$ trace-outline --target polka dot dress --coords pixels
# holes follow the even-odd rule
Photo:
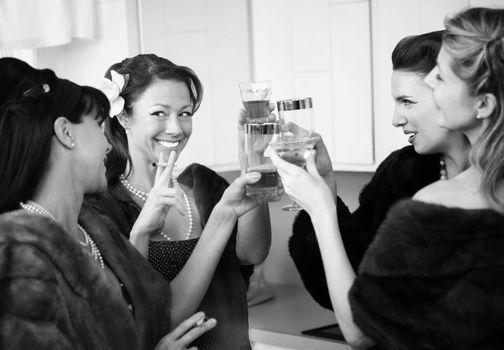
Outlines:
[[[198,241],[198,237],[193,239],[176,241],[176,240],[166,241],[168,240],[155,241],[153,240],[149,241],[148,256],[149,263],[167,280],[171,282],[180,272],[186,263],[195,247]],[[190,346],[195,346],[200,350],[216,350],[215,336],[211,330],[201,336],[193,342]]]

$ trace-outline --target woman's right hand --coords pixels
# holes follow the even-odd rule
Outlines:
[[[194,347],[188,348],[189,345],[196,339],[206,332],[215,327],[217,323],[215,318],[205,319],[205,314],[202,312],[198,312],[184,321],[176,328],[171,332],[162,338],[154,350],[194,350],[198,348]]]
[[[315,155],[316,151],[312,151],[306,162],[306,170],[293,164],[289,163],[282,159],[275,153],[271,154],[271,159],[277,170],[282,180],[283,186],[285,191],[291,199],[295,200],[313,219],[314,215],[320,214],[320,208],[329,208],[329,211],[335,211],[335,209],[331,209],[335,204],[331,190],[319,173],[315,161]]]
[[[163,227],[168,211],[171,206],[175,207],[182,215],[185,215],[185,209],[183,195],[171,185],[172,172],[176,158],[176,152],[172,150],[168,162],[164,161],[163,153],[160,155],[155,178],[155,182],[141,211],[130,233],[130,243],[134,245],[141,254],[146,258],[148,249],[148,241],[151,234],[159,232]]]

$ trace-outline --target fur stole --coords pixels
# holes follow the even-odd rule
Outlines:
[[[365,256],[360,267],[358,276],[349,295],[355,322],[364,332],[382,346],[388,349],[501,349],[504,330],[504,216],[490,209],[471,210],[453,208],[404,199],[392,208]]]

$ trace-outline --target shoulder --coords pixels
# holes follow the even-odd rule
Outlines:
[[[504,226],[504,215],[489,209],[467,209],[409,199],[398,202],[392,207],[380,228],[376,237],[368,250],[361,266],[361,271],[379,274],[414,273],[430,275],[440,271],[442,264],[446,267],[454,268],[462,263],[467,264],[467,257],[473,257],[476,250],[485,251],[491,245],[501,246],[504,242],[501,231]]]
[[[42,317],[49,312],[51,301],[57,298],[57,273],[58,267],[52,263],[53,257],[50,249],[46,249],[46,245],[40,242],[44,239],[39,234],[45,227],[55,229],[55,225],[41,217],[17,211],[0,216],[0,278],[3,282],[0,294],[1,300],[9,306],[9,310],[21,317],[36,318]]]
[[[416,193],[413,198],[418,201],[451,207],[465,209],[486,209],[488,206],[483,196],[481,195],[480,188],[479,178],[476,178],[470,171],[466,171],[451,179],[447,180],[439,180],[423,188]]]

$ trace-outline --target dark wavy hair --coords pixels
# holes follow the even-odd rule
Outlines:
[[[189,90],[193,114],[197,111],[201,103],[203,95],[203,88],[200,80],[193,70],[187,67],[177,65],[169,60],[153,54],[140,54],[131,58],[127,58],[120,62],[113,64],[106,72],[104,76],[110,79],[112,70],[126,77],[127,82],[119,95],[125,100],[124,113],[131,115],[134,104],[142,95],[152,83],[158,80],[169,80],[185,83]],[[129,202],[131,198],[120,185],[119,179],[120,175],[125,173],[128,162],[130,166],[130,172],[132,167],[125,130],[116,118],[108,118],[105,122],[105,133],[112,147],[107,156],[106,164],[107,170],[107,178],[109,190],[115,198],[123,202]]]
[[[409,36],[401,39],[395,47],[392,53],[392,60],[393,70],[405,71],[419,74],[425,77],[436,65],[437,57],[442,45],[444,30],[425,33],[419,35]]]
[[[472,147],[469,157],[470,164],[482,171],[482,193],[493,208],[504,213],[504,52],[504,9],[476,8],[471,8],[457,14],[452,17],[445,19],[446,34],[443,40],[443,44],[452,59],[451,66],[454,73],[465,82],[471,95],[476,96],[487,93],[493,94],[498,102],[492,114],[488,119],[488,124],[482,134]]]
[[[0,58],[0,97],[0,194],[0,213],[17,209],[21,201],[29,200],[33,195],[48,166],[51,148],[54,121],[60,116],[59,112],[62,101],[58,101],[58,96],[63,96],[56,91],[58,84],[63,85],[51,69],[37,70],[23,61],[13,58]],[[82,116],[96,110],[98,115],[104,117],[108,115],[109,103],[103,92],[91,87],[82,87],[80,95],[71,109],[65,116],[69,121],[76,124],[82,122]]]

